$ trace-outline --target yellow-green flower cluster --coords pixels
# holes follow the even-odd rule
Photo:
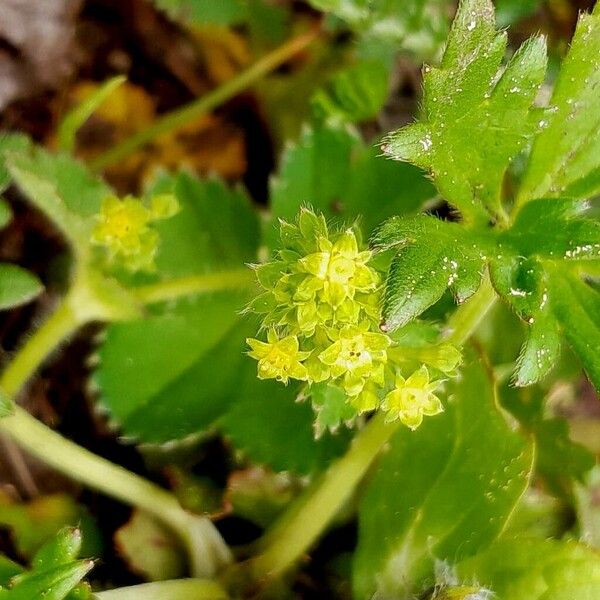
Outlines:
[[[267,340],[249,339],[250,355],[258,361],[258,378],[276,379],[286,384],[291,379],[303,381],[312,386],[326,382],[343,390],[349,404],[357,414],[379,408],[386,410],[388,421],[400,420],[413,429],[421,423],[423,416],[437,414],[444,409],[434,392],[441,382],[430,382],[429,370],[423,365],[405,380],[401,371],[401,357],[390,336],[379,330],[381,282],[380,274],[369,264],[373,253],[361,249],[358,234],[353,228],[337,231],[330,230],[323,216],[303,208],[296,224],[281,222],[281,247],[273,261],[255,267],[259,283],[265,291],[249,305],[249,310],[261,315]],[[459,358],[451,361],[454,369]]]
[[[115,196],[107,197],[102,203],[100,212],[96,218],[96,223],[91,236],[92,243],[105,249],[108,263],[112,265],[118,265],[130,271],[152,271],[154,267],[154,259],[158,248],[159,238],[157,231],[151,227],[152,222],[173,216],[178,210],[177,200],[171,195],[159,195],[153,197],[149,205],[129,195],[122,200]]]

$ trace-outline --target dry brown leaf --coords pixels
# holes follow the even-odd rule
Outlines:
[[[173,169],[186,167],[202,174],[215,173],[225,178],[232,179],[240,178],[246,170],[245,144],[242,131],[219,116],[208,114],[201,117],[177,130],[161,136],[134,154],[107,169],[106,175],[117,188],[130,190],[135,188],[158,167]],[[115,90],[78,133],[76,151],[79,156],[88,161],[93,159],[112,146],[152,123],[156,116],[155,104],[150,95],[141,87],[126,82]],[[74,86],[69,95],[69,105],[73,106],[82,101],[99,86],[93,82],[81,82]]]

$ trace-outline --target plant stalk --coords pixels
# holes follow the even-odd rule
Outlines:
[[[96,170],[100,170],[123,159],[145,144],[162,135],[182,127],[200,116],[209,112],[235,96],[264,76],[286,62],[313,42],[319,35],[319,29],[314,29],[290,40],[257,61],[251,67],[204,96],[155,120],[150,126],[138,132],[101,155],[91,162],[91,167]]]
[[[266,536],[262,552],[250,561],[249,568],[253,581],[264,584],[286,572],[310,549],[345,503],[352,495],[382,449],[400,426],[399,422],[385,424],[385,414],[377,413],[357,435],[346,454],[335,462],[316,484],[292,507]],[[483,284],[470,300],[458,308],[449,320],[446,341],[462,346],[474,332],[495,301],[495,292],[486,277]]]
[[[348,452],[331,466],[314,488],[308,489],[308,495],[300,499],[298,505],[292,507],[292,513],[287,515],[268,536],[266,549],[252,560],[252,573],[255,580],[262,582],[274,579],[286,571],[311,547],[345,503],[349,500],[356,487],[382,448],[399,427],[399,423],[385,423],[385,414],[379,413],[372,418],[365,427],[354,439]]]
[[[62,436],[43,424],[22,408],[17,406],[13,415],[0,420],[0,428],[11,436],[21,447],[42,460],[48,465],[86,485],[126,503],[137,507],[167,523],[175,529],[180,529],[184,522],[181,516],[182,510],[175,497],[159,487],[117,465],[96,455]]]
[[[149,304],[176,299],[186,296],[207,292],[245,287],[249,287],[256,279],[254,274],[249,268],[239,270],[211,273],[168,280],[131,289],[131,291],[142,304]]]
[[[39,366],[62,342],[73,334],[81,325],[72,309],[67,302],[62,302],[56,310],[24,344],[17,352],[0,377],[0,387],[9,398],[14,398],[27,380],[32,376]]]
[[[232,559],[231,552],[210,520],[185,511],[174,496],[165,490],[137,475],[96,455],[62,436],[40,422],[20,407],[14,407],[13,414],[0,419],[0,430],[6,433],[21,447],[60,472],[83,484],[148,513],[166,525],[182,540],[188,551],[192,573],[197,576],[211,576]],[[50,354],[87,322],[86,317],[79,318],[70,303],[71,299],[68,295],[54,312],[17,352],[0,377],[0,388],[11,401]],[[209,281],[199,286],[199,281],[175,280],[163,289],[156,287],[141,294],[143,300],[150,302],[187,295],[196,291],[234,287],[234,282],[227,277],[223,280],[217,273]],[[234,279],[241,280],[239,272]]]
[[[496,294],[489,280],[489,277],[485,276],[479,289],[471,298],[457,309],[448,320],[445,339],[456,346],[461,346],[465,344],[477,328],[493,305],[496,300]]]

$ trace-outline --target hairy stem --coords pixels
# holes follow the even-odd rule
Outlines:
[[[254,581],[267,582],[281,575],[295,564],[311,547],[329,525],[331,521],[351,496],[381,450],[399,427],[399,423],[385,423],[383,413],[379,413],[370,420],[363,430],[358,433],[345,456],[335,462],[316,484],[291,508],[265,538],[262,552],[250,561],[249,568]],[[458,346],[464,344],[474,332],[495,301],[495,292],[486,278],[479,291],[467,302],[456,310],[449,321],[446,340]]]
[[[14,398],[24,384],[37,369],[42,362],[66,339],[72,335],[79,327],[80,323],[68,303],[63,302],[57,309],[25,343],[17,352],[0,377],[0,387],[9,398]]]
[[[218,584],[213,581],[198,579],[183,579],[150,583],[96,593],[93,597],[97,600],[138,600],[142,599],[149,600],[227,600],[228,595]]]
[[[293,565],[314,543],[330,523],[344,503],[348,501],[357,485],[381,449],[398,428],[398,423],[386,424],[384,413],[378,413],[354,439],[348,452],[331,466],[314,488],[309,489],[308,493],[276,527],[268,536],[266,549],[253,560],[252,573],[256,580],[268,580],[277,577]]]
[[[184,296],[219,290],[249,287],[256,279],[254,274],[249,268],[239,270],[211,273],[174,279],[138,287],[131,290],[139,301],[145,304],[150,304],[180,298]]]
[[[449,319],[446,328],[446,341],[458,346],[462,346],[474,332],[482,321],[495,302],[496,298],[496,294],[487,276],[483,280],[482,284],[478,291],[465,303],[458,308]]]
[[[155,120],[150,126],[140,131],[96,158],[91,164],[92,168],[100,170],[119,161],[150,141],[161,135],[177,129],[219,106],[253,84],[262,77],[283,64],[308,46],[318,36],[319,30],[312,30],[285,43],[259,60],[246,70],[204,96]]]
[[[178,535],[188,550],[192,572],[200,576],[211,576],[232,559],[231,554],[215,527],[209,519],[193,515],[184,510],[173,495],[141,477],[92,453],[58,434],[37,420],[20,407],[15,407],[14,413],[0,420],[0,430],[6,433],[20,446],[41,460],[74,480],[151,514]],[[6,396],[12,400],[45,360],[68,338],[87,322],[88,317],[77,317],[77,311],[73,309],[71,296],[67,296],[52,315],[21,347],[0,377],[0,387]],[[202,278],[188,278],[140,289],[140,300],[148,303],[207,290],[222,289],[241,285],[241,274],[216,274]]]
[[[0,421],[0,428],[18,442],[20,446],[39,458],[49,465],[80,482],[124,502],[138,507],[177,528],[184,523],[180,518],[181,508],[176,499],[169,493],[140,477],[94,454],[63,437],[40,422],[20,407],[16,407],[14,414]]]

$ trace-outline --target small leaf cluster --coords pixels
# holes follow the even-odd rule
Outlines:
[[[8,600],[30,600],[34,598],[44,598],[48,600],[91,600],[92,596],[90,587],[81,581],[93,566],[93,561],[77,559],[81,546],[81,532],[77,529],[65,528],[58,533],[55,538],[46,543],[34,556],[31,562],[30,570],[25,571],[21,566],[3,557],[0,562],[0,573],[2,577],[0,584],[0,598]]]
[[[386,412],[388,421],[399,420],[413,429],[420,425],[424,415],[435,415],[443,410],[441,402],[435,393],[441,381],[430,381],[429,369],[423,364],[406,379],[401,371],[402,355],[390,337],[380,329],[380,274],[371,264],[372,252],[359,248],[359,238],[354,228],[337,231],[330,229],[324,217],[305,208],[301,210],[296,223],[280,222],[281,247],[272,261],[254,267],[259,283],[264,290],[249,306],[247,310],[262,315],[262,329],[266,331],[266,341],[249,338],[250,356],[258,360],[258,377],[262,379],[276,379],[286,384],[291,379],[307,382],[310,386],[327,384],[344,392],[349,408],[345,416],[348,421],[358,414],[380,408]],[[458,353],[448,346],[443,356],[432,360],[438,370],[453,371],[459,359]]]

